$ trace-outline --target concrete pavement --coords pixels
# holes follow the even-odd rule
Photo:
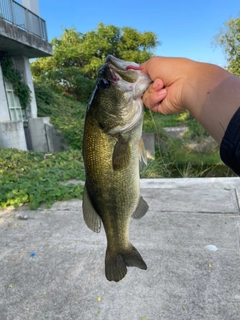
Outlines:
[[[129,267],[125,279],[118,283],[108,282],[104,274],[104,262],[106,243],[104,231],[99,234],[94,233],[85,226],[81,210],[81,201],[73,200],[54,204],[51,209],[40,208],[36,211],[29,211],[26,207],[15,210],[5,210],[0,213],[0,320],[45,320],[49,319],[80,320],[204,320],[240,320],[240,213],[239,209],[240,189],[239,178],[193,178],[188,179],[165,179],[141,180],[141,193],[150,206],[149,212],[140,220],[132,220],[130,227],[130,238],[143,257],[148,266],[147,271]],[[26,220],[17,220],[17,214],[27,214],[30,218]]]

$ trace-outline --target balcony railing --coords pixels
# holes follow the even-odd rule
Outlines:
[[[46,24],[45,20],[42,19],[38,16],[20,4],[13,0],[0,0],[0,18],[1,18],[11,23],[19,28],[24,30],[37,36],[46,41],[48,41],[47,35]]]

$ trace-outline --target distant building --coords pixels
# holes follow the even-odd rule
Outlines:
[[[8,0],[0,0],[0,146],[8,148],[15,148],[23,150],[48,151],[49,149],[46,132],[46,124],[49,124],[49,117],[37,118],[37,108],[30,66],[29,59],[34,58],[52,56],[52,45],[48,42],[46,26],[46,22],[39,16],[38,0],[24,0],[20,1]],[[21,73],[23,80],[31,90],[31,102],[26,110],[22,110],[18,96],[14,93],[13,88],[11,83],[4,81],[1,64],[6,59],[11,60],[17,70]]]

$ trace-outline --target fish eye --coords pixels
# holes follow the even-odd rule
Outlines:
[[[106,79],[104,78],[100,80],[100,86],[102,89],[106,89],[109,88],[110,84],[110,82]]]

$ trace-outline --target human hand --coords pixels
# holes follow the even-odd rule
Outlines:
[[[143,72],[149,75],[154,82],[150,85],[144,94],[142,99],[144,104],[151,110],[165,114],[178,113],[186,108],[184,97],[182,93],[187,80],[187,70],[190,71],[190,66],[192,66],[195,62],[191,60],[183,58],[174,58],[158,57],[154,57],[141,65]]]
[[[194,117],[210,134],[219,144],[230,120],[233,115],[239,107],[240,95],[240,79],[217,65],[195,61],[183,58],[154,57],[141,64],[142,72],[149,75],[153,81],[144,94],[142,98],[144,104],[151,110],[165,114],[177,113],[185,109],[189,111]]]

